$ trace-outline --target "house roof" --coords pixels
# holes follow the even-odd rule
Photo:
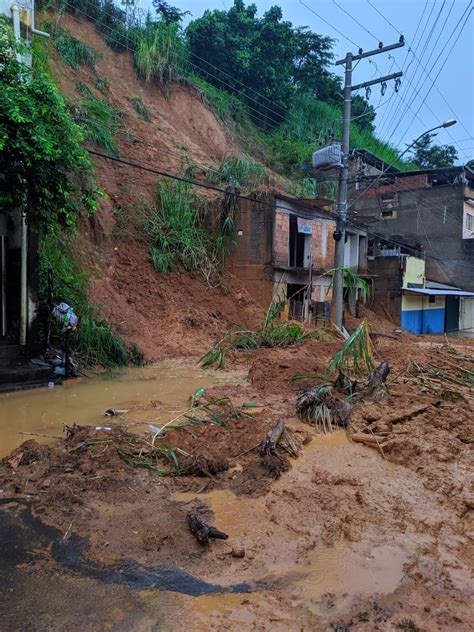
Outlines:
[[[425,288],[431,289],[446,290],[462,290],[456,286],[449,285],[429,280],[425,280]]]
[[[470,297],[474,297],[474,292],[470,292],[458,289],[454,290],[439,289],[421,288],[400,288],[405,292],[418,294],[432,296],[451,296]]]
[[[364,162],[385,173],[390,174],[399,174],[401,170],[388,163],[375,154],[365,149],[354,149],[351,154],[353,158],[355,156],[363,158]]]

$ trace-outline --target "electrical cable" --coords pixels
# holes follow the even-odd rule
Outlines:
[[[134,168],[141,169],[148,172],[182,182],[186,182],[192,185],[226,194],[227,190],[217,186],[205,184],[169,173],[153,168],[114,157],[92,150],[86,150],[92,155]],[[259,200],[253,197],[235,193],[235,198],[248,200],[255,204],[266,206],[275,209],[287,210],[287,208]],[[389,243],[403,247],[407,249],[416,250],[408,247],[404,244],[383,236],[377,233],[374,233],[367,230],[368,234],[372,235]],[[456,262],[460,265],[465,265],[469,267],[474,266],[474,262],[467,264],[463,261],[452,259],[442,259],[436,256],[428,255],[433,259],[445,262]],[[348,224],[358,229],[366,230],[366,228],[349,220]],[[335,214],[329,211],[328,214],[335,218]],[[307,207],[308,211],[314,211],[312,207]],[[304,204],[300,203],[300,207],[304,209]]]
[[[199,71],[206,73],[207,76],[211,77],[230,89],[232,94],[235,94],[235,88],[225,82],[205,69],[182,57],[180,58],[177,53],[173,53],[176,59],[191,65]],[[259,116],[251,115],[257,120],[265,126],[269,120],[273,124],[278,125],[280,121],[260,111],[241,100],[241,102],[250,110]],[[114,39],[111,35],[106,33],[108,40],[127,50],[133,55],[135,54],[135,50],[121,41]],[[64,5],[69,7],[85,17],[94,24],[95,20],[91,15],[77,8],[65,1],[62,1]],[[246,96],[246,98],[258,104],[259,106],[271,111],[279,120],[282,116],[280,115],[263,104],[258,102],[250,96]],[[107,29],[110,33],[114,33],[114,29],[104,24],[102,28]],[[263,116],[267,121],[262,120]],[[241,92],[237,91],[240,96]]]
[[[351,39],[341,31],[316,12],[302,0],[299,0],[300,4],[301,4],[312,13],[326,24],[332,29],[349,42],[358,49],[362,50],[360,46]]]
[[[446,98],[444,94],[435,83],[435,88],[437,92],[441,97],[450,110],[453,114],[455,119],[460,123],[461,127],[465,130],[467,134],[470,134],[460,118]],[[417,55],[417,51],[418,47],[414,50],[412,45],[409,45],[407,56],[410,52],[421,67],[426,75],[431,79],[429,73],[426,68]],[[367,0],[368,4],[393,28],[396,32],[401,34],[399,30],[374,6],[370,0]],[[416,38],[416,31],[414,37],[414,41]],[[425,4],[425,10],[427,5]],[[408,45],[410,43],[407,41]],[[462,141],[457,141],[458,143]]]
[[[467,13],[466,17],[453,44],[450,49],[446,55],[445,59],[432,83],[417,111],[417,114],[428,97],[436,82],[441,72],[446,64],[460,37],[462,33],[473,10],[472,7],[472,2],[467,6],[471,6],[469,13]],[[467,8],[454,28],[451,34],[437,59],[435,63],[437,62],[439,58],[446,48],[446,47],[465,14],[468,9]],[[409,129],[409,126],[406,132],[402,137],[402,139]]]
[[[370,31],[360,22],[343,7],[335,0],[333,0],[333,3],[345,14],[349,17],[374,39],[379,43],[382,41]]]

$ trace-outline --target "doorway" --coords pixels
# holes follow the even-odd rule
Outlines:
[[[446,296],[445,317],[445,332],[457,331],[459,328],[459,313],[460,301],[459,296]]]
[[[298,218],[295,216],[290,216],[289,231],[289,266],[291,267],[298,268],[309,267],[311,258],[311,235],[298,228]]]
[[[304,308],[306,296],[306,286],[298,284],[287,284],[287,299],[289,303],[289,320],[297,320],[304,321]]]

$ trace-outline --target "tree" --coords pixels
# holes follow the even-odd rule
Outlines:
[[[224,83],[229,90],[243,98],[247,103],[251,113],[259,124],[268,129],[278,125],[288,108],[294,88],[291,80],[296,43],[291,23],[283,20],[281,9],[275,6],[270,8],[261,18],[257,18],[257,8],[255,4],[246,5],[242,0],[235,0],[233,6],[227,11],[217,10],[205,12],[202,17],[191,22],[186,31],[192,62],[198,66],[203,78],[219,87]]]
[[[421,169],[449,167],[453,166],[458,157],[456,148],[452,145],[433,145],[432,142],[436,134],[428,134],[424,135],[421,139],[416,142],[412,151],[413,157],[413,161],[419,165]]]
[[[152,0],[152,3],[157,13],[166,24],[179,23],[182,21],[185,16],[191,13],[188,11],[181,11],[177,8],[168,4],[168,3],[161,0]]]
[[[91,174],[92,164],[82,144],[83,138],[80,128],[74,123],[57,89],[45,76],[33,77],[31,69],[18,62],[16,58],[17,47],[10,27],[5,19],[0,19],[0,205],[4,210],[22,209],[26,211],[29,223],[40,227],[44,230],[53,230],[60,225],[73,225],[77,215],[84,206],[89,211],[94,211],[97,206]]]
[[[334,42],[332,38],[319,35],[308,30],[308,27],[298,27],[294,32],[297,44],[297,48],[293,63],[293,80],[297,87],[312,94],[316,98],[327,102],[340,103],[341,79],[328,71],[326,67],[333,62],[334,56],[332,49]]]

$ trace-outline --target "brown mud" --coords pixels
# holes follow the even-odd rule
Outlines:
[[[31,440],[15,451],[24,453],[15,471],[5,462],[1,479],[2,497],[19,496],[31,502],[32,516],[58,530],[62,538],[81,537],[87,544],[87,560],[97,566],[117,569],[130,560],[141,569],[164,567],[184,573],[207,586],[220,586],[220,592],[184,594],[180,586],[165,595],[158,587],[126,588],[131,598],[115,611],[121,621],[130,607],[138,618],[130,620],[130,629],[153,629],[153,619],[159,629],[354,630],[470,630],[474,624],[472,613],[473,581],[472,393],[466,386],[453,386],[460,397],[443,399],[408,380],[402,372],[410,362],[472,368],[473,344],[469,341],[446,342],[433,338],[414,339],[406,335],[403,345],[389,338],[376,338],[374,354],[390,361],[389,394],[366,399],[354,406],[353,424],[360,429],[365,424],[392,423],[392,431],[383,440],[383,455],[376,449],[352,442],[345,429],[323,436],[294,417],[294,400],[302,383],[288,381],[293,373],[320,373],[342,342],[308,342],[295,349],[256,350],[251,356],[239,355],[229,358],[231,367],[248,368],[249,382],[217,385],[207,391],[206,398],[230,397],[237,416],[227,418],[224,426],[208,423],[169,429],[165,439],[185,465],[189,455],[199,455],[209,462],[225,461],[225,469],[165,477],[153,476],[145,469],[133,468],[117,454],[116,445],[147,446],[150,435],[132,434],[117,420],[112,431],[96,431],[93,427],[76,429],[67,440],[43,447]],[[300,447],[299,458],[285,457],[292,466],[276,481],[263,466],[257,447],[278,418],[284,419]],[[188,529],[186,517],[189,510],[200,511],[205,521],[230,535],[228,541],[213,541],[207,549],[198,544]],[[31,569],[42,568],[65,583],[102,582],[59,564],[45,554],[28,562]],[[122,629],[105,605],[98,604],[99,620],[109,622],[111,629]],[[245,595],[228,592],[235,585],[249,587]],[[232,548],[245,549],[244,558],[233,558]],[[103,629],[86,618],[85,629]],[[106,587],[122,595],[124,586]],[[60,613],[56,630],[68,615]],[[156,615],[157,594],[162,614]],[[91,437],[95,443],[81,449]]]

